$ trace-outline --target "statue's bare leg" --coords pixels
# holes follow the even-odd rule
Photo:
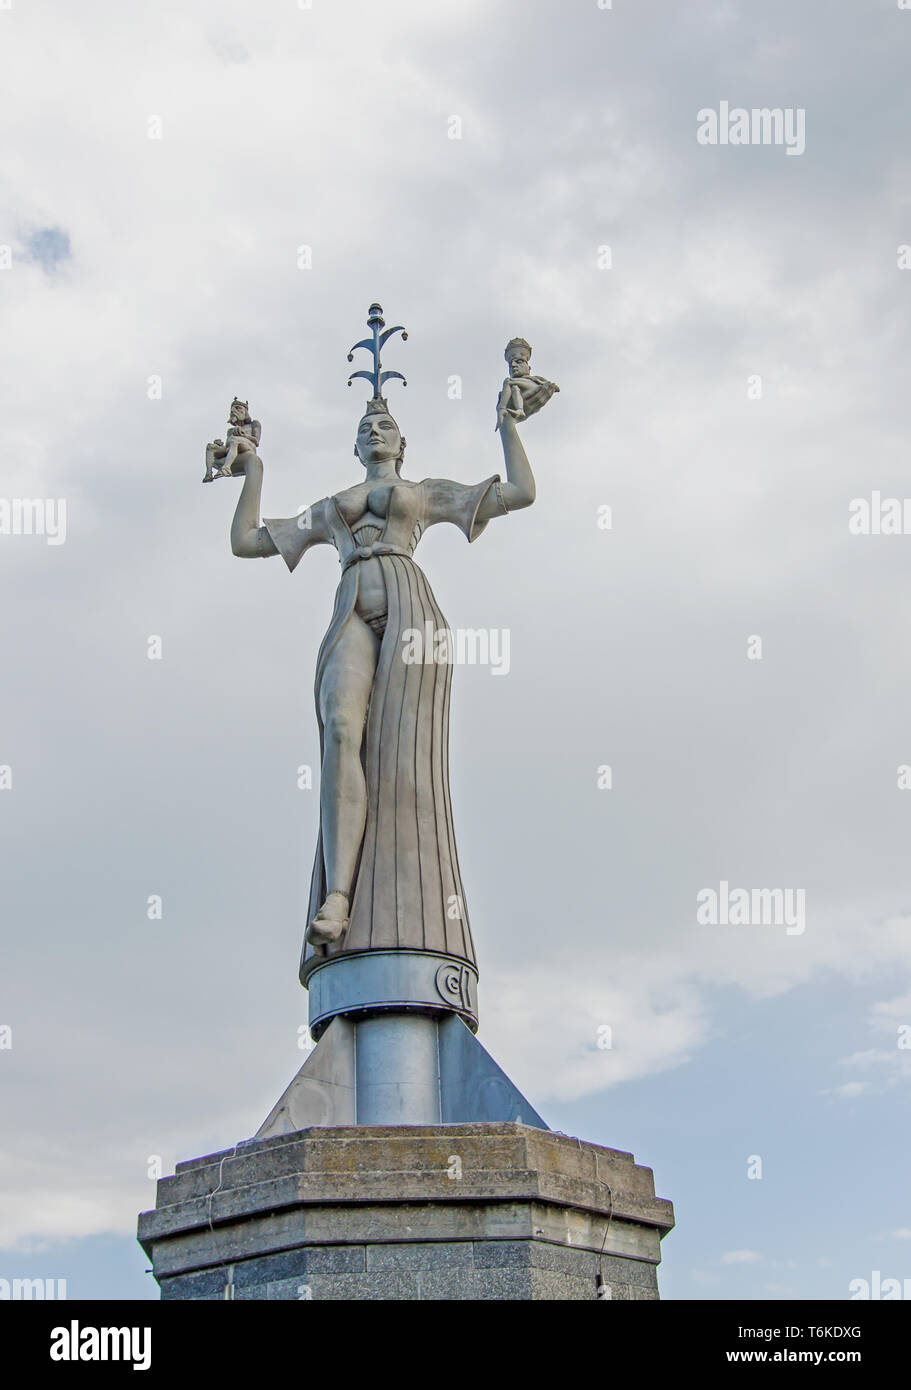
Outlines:
[[[337,940],[347,926],[350,896],[366,823],[367,791],[361,760],[361,745],[381,641],[356,613],[350,614],[324,669],[320,690],[320,709],[324,730],[324,749],[321,776],[321,821],[323,853],[328,896],[308,929],[308,940],[315,945]]]
[[[240,451],[239,446],[239,441],[235,438],[230,441],[219,471],[220,476],[227,477],[231,476],[233,465]]]

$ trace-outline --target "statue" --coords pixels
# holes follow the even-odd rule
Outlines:
[[[523,338],[514,338],[508,343],[504,354],[509,367],[509,375],[505,380],[497,403],[497,417],[495,429],[499,431],[508,416],[519,422],[542,407],[553,394],[559,392],[559,387],[545,378],[530,374],[531,345]]]
[[[402,374],[381,370],[381,349],[400,326],[385,330],[381,306],[373,304],[367,321],[372,335],[355,346],[372,354],[372,370],[353,373],[373,386],[354,444],[365,476],[289,519],[259,521],[263,466],[244,402],[231,419],[251,431],[212,476],[244,475],[230,535],[234,554],[246,558],[281,555],[292,572],[312,545],[335,545],[341,569],[332,617],[317,658],[315,692],[321,751],[320,821],[301,974],[308,996],[309,1033],[315,1044],[251,1140],[188,1162],[159,1182],[156,1209],[140,1216],[140,1240],[167,1299],[257,1299],[387,1297],[390,1278],[403,1299],[538,1299],[656,1298],[660,1237],[674,1224],[671,1205],[655,1197],[652,1170],[635,1165],[632,1155],[555,1133],[479,1041],[478,973],[462,890],[450,804],[448,754],[452,637],[414,553],[429,525],[454,523],[472,543],[494,519],[533,504],[536,485],[516,426],[549,400],[556,386],[528,372],[529,345],[514,339],[506,353],[511,369],[497,411],[506,473],[468,484],[431,476],[417,482],[402,476],[405,441],[383,395],[384,383]],[[383,1249],[383,1259],[364,1285],[365,1240]],[[464,1155],[465,1182],[454,1182],[450,1165],[453,1152]],[[414,661],[413,633],[432,631],[422,658]],[[468,1262],[445,1253],[468,1250]]]
[[[403,374],[381,369],[380,350],[401,325],[385,330],[381,306],[372,304],[367,318],[372,335],[354,346],[372,353],[373,369],[352,373],[371,382],[372,393],[357,429],[354,451],[364,470],[364,478],[316,502],[298,517],[259,520],[263,465],[255,448],[261,432],[241,402],[232,407],[233,439],[215,476],[226,476],[236,464],[244,479],[231,530],[232,553],[245,559],[281,555],[292,572],[312,545],[334,545],[342,569],[332,617],[316,661],[315,700],[321,751],[320,821],[301,970],[302,983],[329,954],[381,950],[432,952],[476,966],[456,849],[449,790],[448,739],[451,660],[417,664],[403,659],[403,635],[408,629],[449,631],[426,578],[412,557],[426,529],[439,523],[454,523],[472,543],[493,520],[534,503],[535,480],[515,424],[540,409],[558,388],[527,373],[529,347],[513,339],[509,388],[519,393],[521,415],[513,402],[497,413],[507,479],[495,474],[472,485],[432,476],[416,482],[402,475],[406,442],[382,394],[386,382]]]
[[[242,402],[235,396],[229,411],[229,428],[227,432],[227,442],[219,439],[206,446],[206,472],[203,479],[204,483],[211,482],[214,477],[227,477],[244,470],[241,464],[236,470],[237,460],[246,454],[256,454],[261,437],[261,423],[250,418],[247,401]],[[220,466],[216,471],[215,462],[221,460]]]

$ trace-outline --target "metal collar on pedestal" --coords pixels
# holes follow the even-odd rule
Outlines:
[[[334,955],[313,969],[307,979],[310,1031],[317,1039],[333,1018],[340,1015],[353,1016],[389,1011],[418,1011],[438,1015],[456,1012],[473,1032],[477,1031],[477,972],[471,964],[459,958],[435,952],[376,949],[364,952]]]

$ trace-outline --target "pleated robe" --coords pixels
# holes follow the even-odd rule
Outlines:
[[[352,894],[349,927],[340,943],[320,950],[304,943],[300,978],[328,955],[376,949],[402,949],[440,952],[476,964],[457,852],[449,785],[449,714],[452,662],[433,659],[437,649],[426,647],[427,634],[448,633],[448,626],[424,574],[411,556],[427,526],[445,521],[458,525],[472,543],[487,525],[476,521],[477,510],[500,476],[495,475],[474,486],[436,478],[393,487],[385,527],[371,546],[360,548],[333,498],[323,499],[301,517],[263,522],[291,571],[311,544],[335,544],[343,567],[332,618],[318,655],[314,689],[322,761],[324,733],[320,707],[320,687],[327,660],[356,605],[360,556],[378,558],[386,588],[388,617],[378,656],[361,751],[367,790],[366,825]],[[311,878],[308,923],[327,896],[321,824]],[[420,634],[424,660],[405,661],[409,630]]]

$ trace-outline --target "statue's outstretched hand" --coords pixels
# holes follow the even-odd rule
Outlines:
[[[519,420],[523,420],[538,412],[560,388],[554,383],[537,375],[518,378],[507,378],[498,400],[497,419],[495,429],[500,430],[508,419],[514,424]],[[522,402],[521,414],[516,410],[514,394],[516,390],[521,394]]]
[[[210,482],[219,477],[242,477],[253,468],[262,469],[262,462],[254,447],[237,451],[220,439],[206,445],[206,471],[202,482]]]

